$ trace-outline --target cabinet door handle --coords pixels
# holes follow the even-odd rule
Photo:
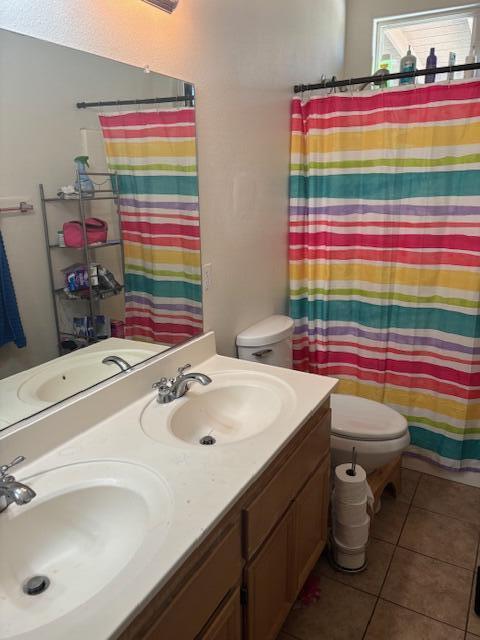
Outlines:
[[[256,352],[253,352],[252,355],[259,358],[262,358],[267,355],[273,352],[273,350],[271,349],[264,349]]]

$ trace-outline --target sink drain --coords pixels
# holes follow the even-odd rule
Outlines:
[[[49,578],[45,576],[37,575],[39,576],[34,576],[26,580],[23,585],[23,590],[25,594],[33,596],[38,595],[42,593],[47,590],[50,584]]]
[[[216,443],[216,439],[212,436],[211,435],[207,435],[207,436],[202,437],[199,441],[201,445],[213,445]]]

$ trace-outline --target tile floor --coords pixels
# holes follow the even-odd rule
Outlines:
[[[321,596],[318,602],[309,607],[292,610],[277,640],[480,640],[480,619],[473,611],[474,570],[480,563],[480,489],[459,484],[409,470],[402,470],[402,493],[395,499],[384,496],[381,512],[376,516],[372,527],[367,569],[363,573],[350,575],[335,571],[323,556],[314,570],[320,580]]]

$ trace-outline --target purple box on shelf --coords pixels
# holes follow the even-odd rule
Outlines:
[[[89,285],[88,274],[88,270],[86,266],[82,264],[77,263],[66,267],[63,271],[65,278],[65,285],[71,292],[88,289]]]

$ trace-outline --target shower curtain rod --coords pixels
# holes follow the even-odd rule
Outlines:
[[[159,104],[179,102],[185,102],[185,106],[194,106],[194,95],[183,95],[179,96],[162,98],[153,98],[134,100],[118,100],[94,102],[79,102],[75,104],[78,109],[83,109],[93,107],[122,106],[132,105],[155,104]]]
[[[321,89],[325,88],[346,87],[361,84],[368,84],[372,82],[384,82],[390,80],[430,75],[434,75],[444,73],[452,73],[457,71],[472,70],[480,69],[480,62],[464,64],[425,69],[417,70],[414,72],[388,73],[341,80],[336,80],[334,76],[331,81],[325,80],[320,83],[306,85],[302,84],[294,86],[294,93],[300,93],[306,91]]]

